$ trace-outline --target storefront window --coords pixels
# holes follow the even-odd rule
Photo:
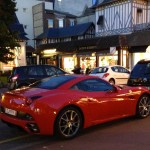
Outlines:
[[[68,72],[70,72],[74,69],[75,63],[75,58],[73,57],[64,57],[64,70]]]
[[[104,66],[117,65],[117,55],[113,56],[100,56],[99,59],[99,66]]]
[[[83,70],[84,74],[87,68],[91,69],[96,67],[96,57],[81,57],[80,59],[80,63],[81,69]]]

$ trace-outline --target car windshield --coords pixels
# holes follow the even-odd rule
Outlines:
[[[132,71],[131,74],[131,76],[142,76],[146,74],[150,74],[150,63],[146,64],[148,63],[143,63],[139,64],[135,65],[135,66]]]
[[[94,73],[92,74],[97,73],[104,73],[108,71],[108,68],[106,67],[98,67],[100,68],[96,68],[90,73]]]
[[[55,89],[59,87],[61,85],[67,82],[76,78],[77,77],[71,76],[66,76],[68,75],[64,76],[55,76],[43,79],[34,83],[35,84],[31,84],[30,87],[38,88],[47,89]]]

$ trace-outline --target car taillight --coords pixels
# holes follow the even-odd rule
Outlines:
[[[19,76],[17,73],[13,78],[12,76],[12,80],[16,80]]]
[[[105,78],[109,76],[109,73],[105,73],[102,78]]]

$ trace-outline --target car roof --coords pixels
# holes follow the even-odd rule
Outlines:
[[[143,59],[137,62],[139,63],[137,64],[148,63],[150,62],[150,59]]]
[[[107,67],[105,68],[117,67],[122,67],[126,68],[124,66],[118,65],[109,65],[105,66],[100,66],[95,68],[104,68]]]

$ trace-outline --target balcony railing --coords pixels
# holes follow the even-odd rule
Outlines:
[[[122,28],[118,29],[110,30],[99,32],[96,33],[96,37],[103,36],[117,35],[122,34],[127,34],[138,31],[143,30],[150,30],[150,23],[144,23],[142,24],[138,24],[134,25],[131,27],[126,28]]]

